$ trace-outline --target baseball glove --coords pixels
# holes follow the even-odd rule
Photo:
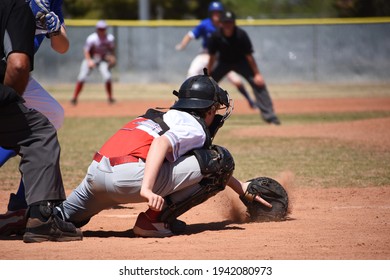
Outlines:
[[[113,68],[116,64],[116,58],[114,54],[107,54],[104,56],[104,60],[109,64],[109,68]]]
[[[259,177],[249,180],[248,179],[249,184],[245,193],[239,197],[247,208],[247,213],[251,221],[256,222],[276,221],[280,221],[285,220],[287,215],[288,209],[288,195],[286,191],[280,183],[273,179],[265,177]],[[268,207],[254,200],[255,196],[259,196],[271,204],[273,208],[268,208]]]

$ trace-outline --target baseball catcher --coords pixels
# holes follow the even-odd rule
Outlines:
[[[276,221],[280,221],[285,220],[288,212],[288,195],[286,191],[280,183],[273,179],[266,177],[258,177],[248,181],[249,184],[246,191],[243,195],[239,195],[241,200],[247,208],[247,213],[251,221],[256,222]],[[257,195],[272,205],[272,207],[268,207],[254,200]]]

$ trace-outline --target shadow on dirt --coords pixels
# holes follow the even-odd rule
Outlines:
[[[204,223],[193,224],[187,225],[186,229],[184,233],[179,235],[187,235],[198,234],[207,231],[211,231],[234,230],[245,230],[244,228],[239,226],[231,221],[224,221],[220,222]],[[134,238],[136,237],[132,229],[124,231],[105,231],[101,230],[97,231],[90,231],[92,230],[83,231],[83,236],[87,238],[90,237],[107,238],[111,237],[124,238]]]
[[[203,223],[192,224],[188,224],[186,228],[184,233],[179,235],[185,235],[190,236],[188,235],[198,234],[207,231],[237,230],[245,230],[245,228],[239,226],[239,223],[232,221],[223,221],[219,222]],[[96,230],[98,231],[89,230],[83,231],[83,236],[89,238],[87,237],[106,238],[112,237],[123,238],[136,238],[135,234],[134,234],[132,229],[124,231],[114,231]],[[10,236],[0,236],[0,240],[23,240],[23,235],[12,235]],[[288,217],[283,222],[296,220],[296,219]],[[241,223],[246,224],[247,222]]]
[[[9,236],[0,236],[0,240],[23,240],[23,235],[11,235]]]

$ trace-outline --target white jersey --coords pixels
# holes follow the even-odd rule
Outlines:
[[[104,56],[113,52],[115,45],[115,39],[113,35],[111,34],[107,34],[104,37],[100,38],[96,32],[88,36],[85,43],[84,50],[90,52],[92,58],[99,60],[103,60]]]
[[[201,148],[204,144],[206,139],[206,135],[202,126],[193,116],[188,113],[176,110],[170,110],[163,115],[164,122],[171,128],[164,134],[170,140],[173,150],[171,155],[167,155],[167,159],[173,162],[183,155],[189,151],[197,148]]]
[[[172,147],[172,152],[166,155],[166,159],[171,162],[174,162],[190,150],[203,147],[206,140],[206,133],[199,121],[195,117],[188,113],[176,110],[170,110],[163,114],[163,121],[170,128],[166,130],[161,125],[148,117],[148,113],[129,122],[116,132],[100,149],[99,153],[109,158],[127,155],[131,155],[139,158],[146,159],[149,152],[150,145],[156,137],[160,137],[161,132],[168,139]]]

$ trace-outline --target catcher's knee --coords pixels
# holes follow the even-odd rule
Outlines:
[[[219,146],[214,145],[209,149],[198,149],[193,152],[199,163],[201,171],[204,177],[199,184],[201,187],[185,200],[180,202],[172,202],[169,196],[165,198],[169,206],[162,211],[161,220],[169,222],[178,217],[193,207],[202,203],[224,189],[232,174],[234,169],[234,159],[228,150]]]
[[[214,178],[218,180],[224,177],[220,184],[226,185],[227,181],[232,174],[235,167],[234,159],[230,153],[226,148],[220,146],[214,145],[209,149],[198,149],[193,151],[193,152],[199,163],[202,174],[205,176],[205,179],[210,178]]]

